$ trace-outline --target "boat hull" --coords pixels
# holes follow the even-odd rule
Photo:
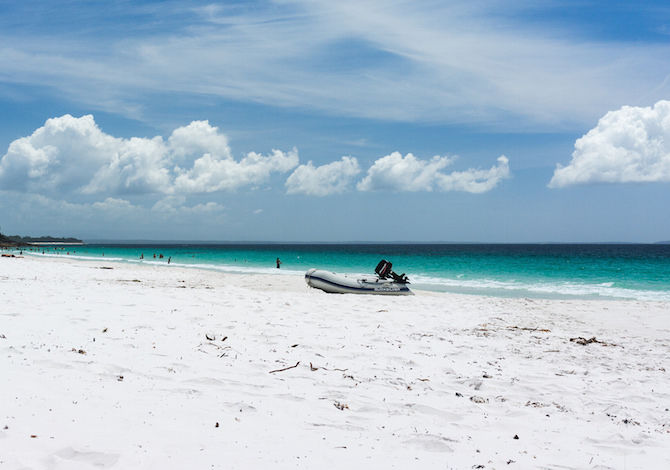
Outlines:
[[[306,283],[311,287],[319,289],[329,293],[342,293],[365,294],[388,295],[413,295],[413,292],[403,283],[394,282],[387,279],[381,279],[377,277],[365,278],[356,278],[323,270],[313,269],[309,269],[305,275]]]

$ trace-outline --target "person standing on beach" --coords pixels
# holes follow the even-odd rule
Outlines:
[[[282,264],[282,263],[278,257],[276,261],[277,265],[278,270],[279,269],[281,264]]]

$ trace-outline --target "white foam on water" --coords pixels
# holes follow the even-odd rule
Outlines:
[[[547,298],[622,299],[652,301],[670,301],[670,292],[666,291],[640,290],[618,287],[612,282],[593,284],[564,281],[535,283],[515,280],[504,281],[488,279],[463,279],[461,275],[456,279],[451,279],[418,275],[413,277],[413,284],[415,288],[428,290],[510,297],[521,297],[525,296]]]

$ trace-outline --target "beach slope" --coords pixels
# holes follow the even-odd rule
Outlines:
[[[670,392],[667,368],[670,364],[670,307],[667,303],[506,299],[419,292],[411,297],[333,295],[309,289],[301,278],[289,276],[239,276],[192,269],[111,264],[29,256],[0,259],[0,362],[0,468],[61,469],[126,468],[256,468],[627,469],[670,468]]]

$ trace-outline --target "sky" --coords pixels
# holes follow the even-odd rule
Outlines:
[[[181,240],[303,242],[472,242],[499,243],[608,242],[652,242],[670,240],[670,101],[670,5],[665,1],[488,0],[420,1],[388,0],[160,1],[0,0],[0,232],[9,235],[78,237],[87,240]]]

